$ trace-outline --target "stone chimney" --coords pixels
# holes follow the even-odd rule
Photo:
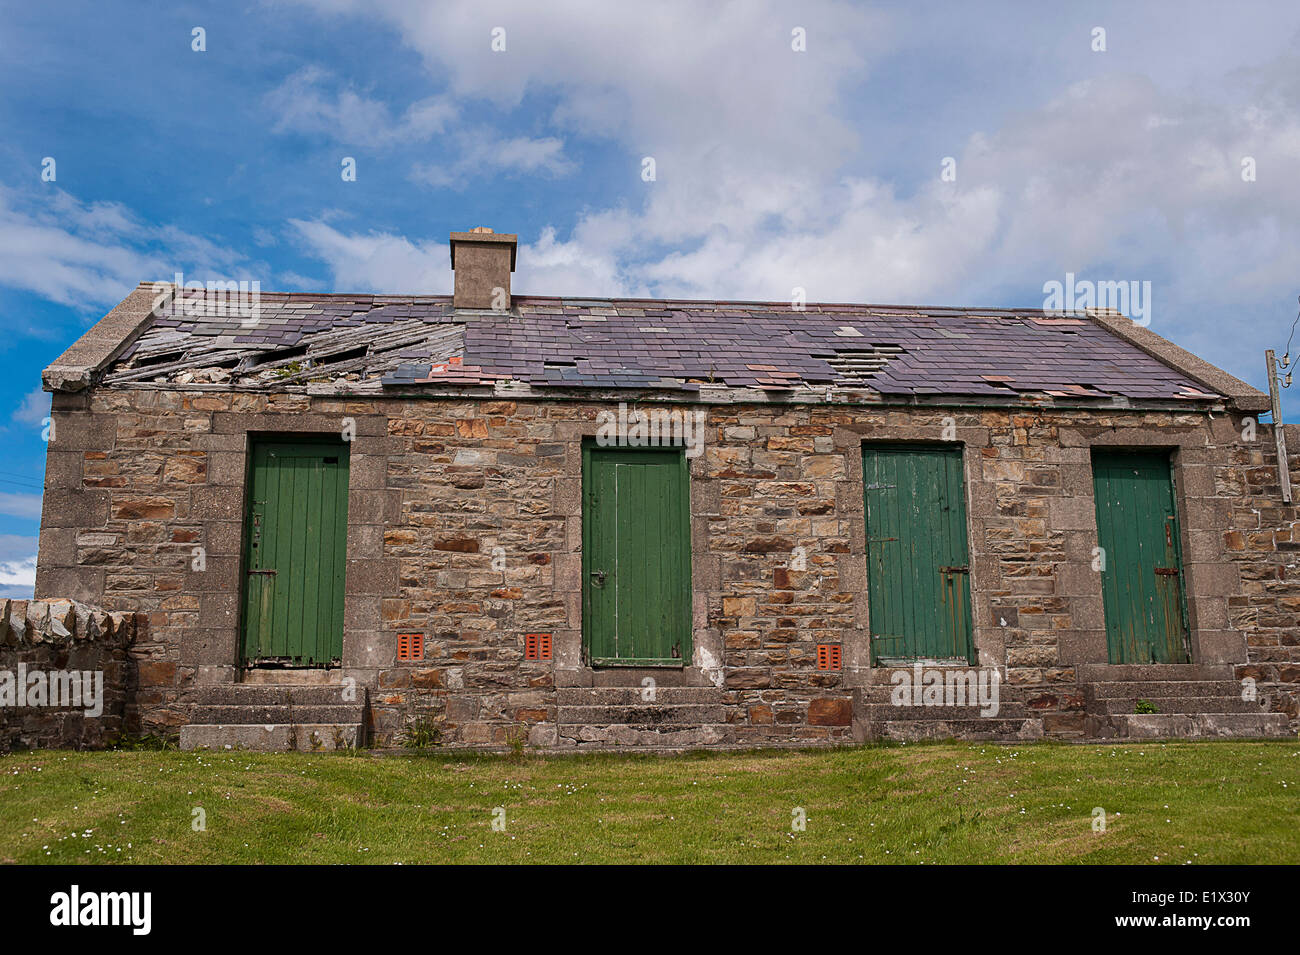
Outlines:
[[[491,228],[478,227],[469,232],[450,232],[450,253],[454,276],[453,307],[458,308],[508,310],[511,305],[511,273],[515,270],[517,241],[516,234],[495,234]]]

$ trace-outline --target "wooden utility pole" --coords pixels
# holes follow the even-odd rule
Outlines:
[[[1292,491],[1289,473],[1289,463],[1282,418],[1278,383],[1277,379],[1275,353],[1269,348],[1266,352],[1267,373],[1271,403],[1271,413],[1274,429],[1278,461],[1278,467],[1282,498],[1285,503],[1292,503]]]

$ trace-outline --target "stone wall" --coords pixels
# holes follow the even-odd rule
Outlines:
[[[246,453],[249,433],[353,431],[343,669],[369,688],[374,738],[387,743],[414,717],[431,718],[451,745],[503,744],[518,733],[539,745],[577,744],[558,732],[559,687],[638,685],[643,674],[590,670],[583,662],[581,639],[581,443],[616,402],[377,398],[346,401],[305,396],[104,389],[56,397],[36,592],[66,594],[113,609],[148,613],[149,637],[131,650],[140,672],[136,699],[141,729],[171,732],[185,720],[195,684],[237,680],[239,573]],[[1174,452],[1195,660],[1237,665],[1295,717],[1300,593],[1290,539],[1297,509],[1279,505],[1268,427],[1247,441],[1238,419],[1192,412],[890,408],[800,404],[710,406],[704,454],[690,461],[695,653],[681,680],[721,694],[723,728],[700,740],[739,743],[848,741],[866,732],[854,723],[854,690],[871,683],[860,445],[865,441],[955,441],[965,446],[975,641],[981,664],[1003,668],[1009,692],[1032,708],[1045,735],[1078,736],[1084,726],[1077,667],[1107,660],[1100,578],[1091,565],[1096,536],[1089,457],[1092,446],[1164,448]],[[398,665],[395,638],[406,631],[425,634],[425,660]],[[552,633],[554,661],[524,661],[525,634]],[[844,670],[818,671],[815,658],[818,643],[842,644]]]
[[[65,747],[94,748],[105,746],[124,731],[127,706],[132,690],[132,672],[128,652],[138,627],[134,613],[110,613],[70,600],[34,601],[1,599],[0,604],[0,749]]]
[[[1245,442],[1231,449],[1228,459],[1215,467],[1215,487],[1228,504],[1223,538],[1227,557],[1236,571],[1241,587],[1228,600],[1228,624],[1244,633],[1248,647],[1248,663],[1236,667],[1238,679],[1254,679],[1261,698],[1267,701],[1271,710],[1287,713],[1293,727],[1300,726],[1300,504],[1284,505],[1281,500],[1275,444],[1271,428],[1260,428],[1258,442]],[[1300,427],[1285,426],[1291,479],[1296,498],[1300,498]]]

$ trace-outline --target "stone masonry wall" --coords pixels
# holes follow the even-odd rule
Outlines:
[[[135,614],[109,613],[69,600],[0,600],[0,752],[16,748],[102,748],[124,731],[127,703],[132,691],[132,672],[128,652],[137,630]],[[85,675],[99,674],[101,681],[94,702],[81,694],[95,685],[86,681]],[[76,696],[65,696],[75,672]],[[72,701],[79,705],[53,705]]]
[[[538,745],[559,745],[557,687],[607,686],[620,676],[586,667],[581,648],[581,445],[616,402],[310,398],[306,396],[102,389],[83,395],[56,395],[36,590],[149,614],[148,638],[131,649],[140,673],[133,720],[142,730],[171,731],[185,721],[194,685],[237,680],[240,558],[249,433],[353,431],[343,670],[369,688],[374,739],[389,743],[416,717],[433,720],[449,745],[501,745],[517,734]],[[1291,535],[1300,515],[1279,505],[1267,426],[1247,441],[1239,419],[1204,413],[855,407],[799,404],[708,407],[705,452],[690,461],[695,651],[684,679],[721,693],[728,743],[848,741],[868,732],[854,721],[853,690],[871,682],[860,445],[865,441],[957,442],[965,446],[975,641],[981,664],[1003,668],[1008,692],[1040,713],[1043,735],[1078,736],[1084,728],[1077,666],[1107,661],[1089,457],[1093,446],[1169,449],[1174,455],[1195,661],[1234,664],[1294,718],[1300,659],[1296,636],[1300,594]],[[425,634],[425,660],[398,665],[395,637],[409,631]],[[524,637],[536,631],[553,634],[554,661],[524,661]],[[842,644],[844,670],[817,671],[816,646]]]
[[[1254,679],[1261,699],[1268,701],[1270,710],[1287,713],[1293,727],[1300,726],[1300,503],[1284,504],[1281,499],[1275,442],[1271,428],[1259,428],[1258,441],[1232,446],[1228,460],[1215,467],[1215,488],[1229,503],[1223,546],[1240,579],[1240,591],[1228,598],[1229,625],[1244,632],[1248,646],[1248,663],[1236,667],[1238,679]],[[1286,425],[1286,440],[1294,499],[1300,502],[1300,427]]]

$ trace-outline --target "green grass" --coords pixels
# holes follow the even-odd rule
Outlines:
[[[1300,745],[1287,741],[1011,747],[964,743],[808,751],[713,753],[674,757],[606,755],[522,758],[437,752],[403,756],[218,753],[155,751],[18,753],[0,758],[0,861],[24,863],[644,862],[961,863],[1020,862],[1161,863],[1294,863],[1300,856]],[[1093,807],[1107,811],[1106,832],[1092,831]],[[794,808],[806,810],[806,831],[791,831]],[[505,832],[492,830],[493,809],[505,808]],[[206,812],[206,831],[192,829],[195,807]]]

